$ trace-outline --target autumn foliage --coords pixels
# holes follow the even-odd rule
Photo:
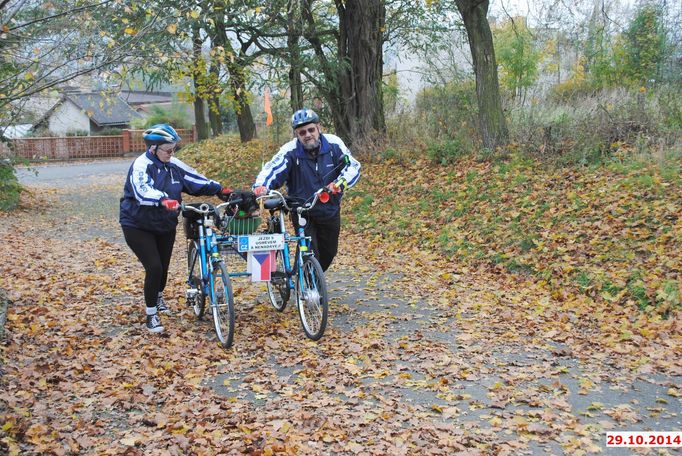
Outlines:
[[[682,247],[679,216],[682,212],[679,197],[682,192],[679,160],[645,163],[625,150],[600,167],[553,167],[517,154],[504,161],[477,161],[467,158],[448,166],[439,166],[420,157],[374,163],[363,162],[362,179],[346,197],[346,228],[369,239],[379,239],[394,246],[395,250],[410,252],[416,247],[442,256],[444,260],[536,280],[562,301],[579,295],[618,306],[627,306],[665,316],[681,307]],[[186,149],[184,157],[201,169],[237,187],[249,187],[263,160],[267,161],[276,150],[270,145],[255,141],[242,146],[228,136]]]
[[[234,280],[237,320],[234,346],[228,351],[217,346],[210,321],[198,321],[184,302],[184,237],[179,232],[165,295],[174,315],[164,316],[165,336],[157,337],[143,330],[142,270],[123,241],[116,219],[123,174],[79,187],[25,191],[18,211],[0,214],[0,274],[10,300],[5,335],[0,348],[0,454],[193,454],[306,455],[329,454],[438,454],[513,455],[551,447],[558,454],[595,454],[603,451],[605,430],[637,430],[654,421],[674,426],[682,393],[674,381],[680,374],[680,193],[679,161],[647,164],[625,155],[607,165],[590,168],[555,168],[516,155],[505,161],[461,159],[446,168],[418,157],[371,162],[361,156],[363,178],[344,197],[341,249],[326,278],[330,287],[330,325],[319,343],[306,340],[292,304],[283,314],[272,309],[261,287]],[[262,162],[276,153],[276,146],[258,141],[242,144],[235,138],[223,137],[185,147],[180,156],[198,169],[234,188],[249,188]]]

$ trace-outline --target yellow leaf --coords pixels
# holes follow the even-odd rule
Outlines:
[[[682,397],[682,392],[674,388],[670,388],[667,392],[668,395],[675,397]]]
[[[7,421],[0,429],[2,429],[2,431],[6,431],[5,432],[12,428],[13,425],[12,422]]]
[[[436,404],[433,404],[431,407],[432,410],[434,411],[442,414],[443,412],[443,408]]]
[[[134,35],[135,33],[135,29],[131,27],[127,27],[124,31],[124,33],[130,35]]]
[[[195,10],[191,12],[190,15],[193,19],[195,19],[199,18],[200,14],[198,11]]]
[[[136,446],[140,441],[140,440],[138,436],[128,436],[130,437],[123,438],[119,440],[120,443],[127,446]]]

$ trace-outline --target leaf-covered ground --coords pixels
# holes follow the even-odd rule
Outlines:
[[[184,240],[178,235],[167,294],[175,314],[163,319],[167,334],[153,337],[143,329],[142,270],[122,240],[116,216],[123,176],[37,189],[23,196],[21,211],[0,215],[0,273],[11,300],[1,356],[0,451],[12,454],[582,454],[605,452],[605,430],[680,430],[680,307],[680,175],[651,167],[604,168],[592,170],[543,170],[519,159],[497,164],[461,163],[452,171],[424,163],[364,163],[363,179],[347,198],[341,254],[328,273],[332,299],[330,324],[324,338],[316,343],[305,339],[293,307],[280,314],[268,305],[262,286],[235,280],[238,321],[234,348],[224,351],[217,346],[209,322],[198,322],[184,303]],[[258,142],[244,147],[225,139],[184,151],[186,160],[223,182],[246,188],[267,152]]]

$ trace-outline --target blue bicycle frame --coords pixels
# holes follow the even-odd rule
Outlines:
[[[198,208],[187,205],[182,206],[183,212],[194,212],[202,215],[195,223],[198,231],[197,239],[191,239],[188,248],[188,259],[187,298],[189,303],[193,304],[194,310],[198,318],[202,318],[205,310],[205,300],[207,296],[210,300],[212,313],[215,329],[219,340],[225,347],[229,347],[232,343],[234,332],[235,319],[232,286],[220,253],[218,240],[214,230],[213,215],[218,213],[218,209],[228,203],[214,207],[203,202]],[[195,276],[195,267],[198,262],[200,277]]]

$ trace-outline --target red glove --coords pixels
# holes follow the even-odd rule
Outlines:
[[[327,187],[332,194],[336,194],[341,193],[342,189],[340,186],[339,186],[334,182],[331,183],[327,185]]]
[[[165,199],[161,200],[161,205],[165,207],[167,210],[172,211],[176,211],[179,209],[179,205],[180,205],[178,201],[173,199]]]
[[[217,195],[220,200],[224,201],[228,201],[233,191],[231,188],[222,188],[218,194]]]
[[[268,194],[268,188],[264,186],[259,186],[254,189],[254,193],[257,197],[260,196],[265,195],[267,192]]]

